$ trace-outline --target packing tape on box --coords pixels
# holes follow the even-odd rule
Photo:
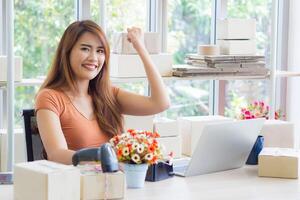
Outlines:
[[[198,45],[198,55],[218,55],[220,54],[220,50],[218,45]]]

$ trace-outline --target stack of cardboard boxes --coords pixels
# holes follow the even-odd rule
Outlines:
[[[133,48],[132,43],[129,42],[127,38],[127,33],[115,33],[113,37],[112,52],[110,60],[110,76],[112,77],[123,78],[128,77],[126,78],[141,77],[147,77],[144,69],[143,64],[135,49]],[[159,34],[154,32],[148,32],[143,34],[143,38],[146,49],[147,49],[154,64],[162,76],[172,76],[172,54],[162,53],[161,54],[159,38]]]
[[[179,133],[179,130],[178,125],[176,120],[166,119],[168,118],[160,118],[155,120],[153,128],[153,131],[157,132],[160,134],[160,138],[158,138],[158,142],[164,146],[165,148],[164,152],[164,156],[166,156],[171,152],[173,153],[173,157],[175,158],[179,158],[182,156],[181,137]]]
[[[217,43],[220,47],[220,53],[226,55],[256,55],[256,44],[255,40],[256,24],[255,19],[225,19],[223,20],[217,20]]]
[[[258,175],[264,177],[292,178],[298,178],[299,158],[299,151],[300,150],[296,149],[294,127],[293,123],[279,120],[267,120],[264,125],[261,133],[264,137],[264,149],[260,152],[258,160]]]

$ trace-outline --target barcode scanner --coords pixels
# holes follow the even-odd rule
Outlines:
[[[118,166],[118,161],[115,152],[112,147],[109,143],[106,143],[97,148],[86,148],[76,151],[72,158],[72,162],[74,166],[77,166],[80,162],[85,161],[100,161],[101,163],[102,171],[105,172],[114,172],[118,171],[119,167]]]

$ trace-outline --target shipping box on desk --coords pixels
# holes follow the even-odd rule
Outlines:
[[[170,119],[166,118],[157,118],[159,119],[154,119],[153,130],[155,132],[159,133],[160,137],[164,137],[177,136],[179,135],[178,124],[179,123],[175,120]]]
[[[299,151],[295,149],[287,148],[264,148],[259,155],[258,162],[258,174],[259,176],[268,177],[289,178],[298,178],[299,158]]]
[[[112,199],[123,199],[125,196],[126,186],[124,173],[120,171],[112,173],[107,173],[97,172],[93,171],[81,170],[81,200],[89,200]]]
[[[291,122],[284,121],[280,120],[266,120],[263,127],[261,131],[261,135],[264,136],[264,147],[273,147],[290,148],[294,148],[295,146],[295,141],[294,124]]]
[[[44,160],[40,160],[38,161],[23,163],[16,164],[14,170],[14,199],[17,200],[80,200],[80,171],[75,167],[52,162]]]

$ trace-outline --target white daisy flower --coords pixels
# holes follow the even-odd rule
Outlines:
[[[140,154],[143,153],[144,149],[144,146],[143,145],[139,145],[137,149],[136,148],[137,152],[138,153]]]
[[[140,156],[137,154],[133,154],[131,157],[132,161],[136,163],[139,163],[140,161]]]
[[[132,145],[132,149],[135,150],[137,150],[138,149],[140,145],[136,142],[135,141]]]
[[[152,160],[153,158],[153,154],[151,153],[147,153],[149,154],[146,154],[144,158],[146,159],[144,160]]]
[[[129,148],[128,147],[124,147],[122,150],[123,157],[124,156],[128,156],[129,154]]]

